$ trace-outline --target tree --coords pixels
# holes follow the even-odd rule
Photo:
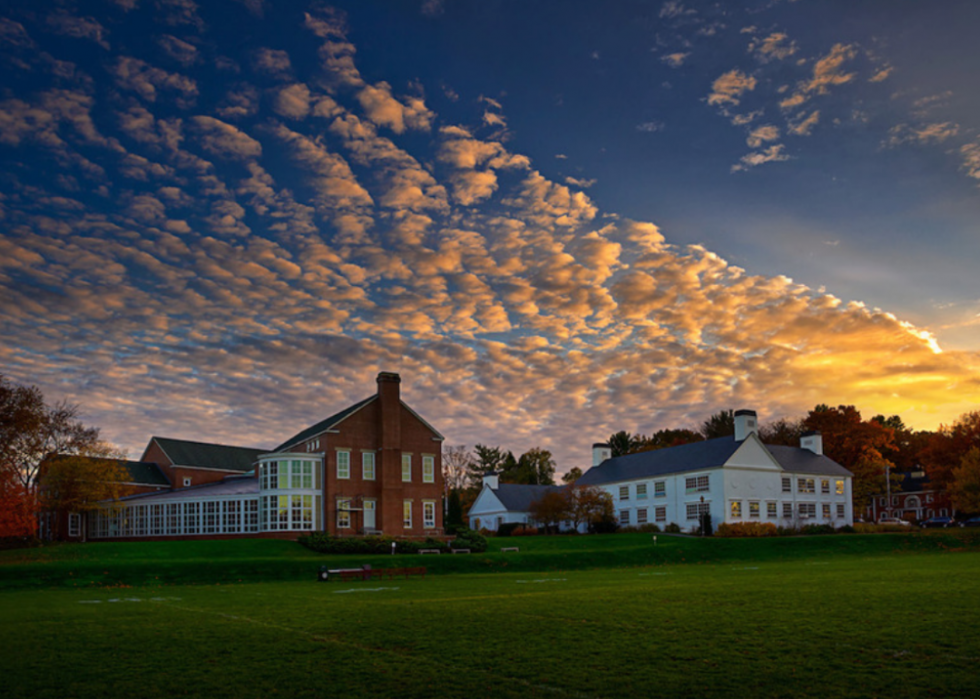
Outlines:
[[[953,472],[973,447],[980,447],[980,410],[963,414],[951,425],[941,425],[929,440],[927,445],[921,452],[922,461],[932,484],[941,489],[950,490],[954,478]]]
[[[454,534],[459,530],[465,528],[465,523],[463,517],[462,503],[460,493],[460,489],[451,489],[447,501],[447,507],[445,515],[445,530],[447,534]]]
[[[575,483],[583,474],[582,469],[578,467],[574,467],[561,477],[564,484],[570,485]]]
[[[718,412],[712,415],[706,420],[702,424],[700,431],[704,439],[713,439],[733,435],[735,431],[734,426],[734,411],[730,409]]]
[[[518,471],[525,476],[521,482],[533,485],[553,485],[556,464],[550,451],[535,447],[522,454],[518,461]]]
[[[467,487],[472,467],[473,457],[464,445],[448,445],[443,448],[442,461],[445,487],[451,492],[461,490]]]
[[[636,443],[632,435],[625,431],[620,431],[610,436],[607,441],[610,446],[612,458],[632,453]]]
[[[786,418],[780,418],[776,420],[759,427],[759,437],[766,444],[798,447],[800,443],[800,439],[804,431],[803,423],[803,419],[790,420]]]
[[[33,494],[15,475],[12,471],[0,470],[0,539],[19,539],[35,537],[37,521],[36,500]]]
[[[957,510],[972,514],[980,512],[980,448],[972,447],[961,460],[960,465],[953,470],[953,480],[949,492],[952,503]]]
[[[476,444],[474,448],[475,454],[475,459],[470,462],[469,471],[469,478],[471,483],[478,483],[487,474],[500,472],[503,468],[506,456],[499,447],[490,447],[480,444]]]
[[[78,418],[78,406],[63,401],[51,406],[46,405],[42,391],[35,386],[26,387],[15,384],[0,374],[0,469],[14,476],[29,492],[36,489],[39,470],[44,459],[55,454],[69,454],[94,456],[107,455],[107,446],[100,441],[98,428],[86,428]]]
[[[556,531],[562,521],[572,520],[572,504],[563,492],[553,490],[546,493],[530,504],[528,512],[533,520],[545,526],[546,530]]]
[[[604,522],[615,521],[614,503],[611,494],[595,486],[573,486],[569,488],[568,495],[572,503],[570,519],[577,529],[579,525],[583,523],[587,525],[589,530],[594,532]]]
[[[38,489],[38,501],[41,509],[53,512],[71,512],[82,513],[101,508],[105,501],[115,501],[130,493],[127,484],[128,472],[120,459],[72,455],[57,455],[45,461],[41,468],[40,485]],[[55,517],[53,535],[57,539],[59,517]]]

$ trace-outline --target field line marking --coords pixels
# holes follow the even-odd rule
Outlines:
[[[311,633],[280,624],[265,622],[244,616],[173,604],[168,604],[169,607],[196,614],[207,614],[235,621],[239,621],[281,631],[298,636],[304,636],[312,640],[353,647],[373,654],[384,653],[396,656],[402,659],[424,660],[446,669],[448,665],[444,659],[433,659],[428,656],[420,656],[388,649],[367,646],[338,637]],[[533,689],[541,690],[578,699],[600,699],[599,696],[553,686],[533,683],[522,678],[511,677],[487,670],[476,668],[459,668],[459,672],[478,673],[485,674],[496,682],[507,681]]]

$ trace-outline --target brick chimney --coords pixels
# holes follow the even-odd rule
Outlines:
[[[379,409],[380,446],[382,450],[392,449],[397,450],[401,448],[400,421],[400,377],[398,373],[382,372],[377,376]]]
[[[757,433],[758,426],[757,415],[754,410],[739,410],[734,413],[734,426],[735,432],[734,437],[735,441],[744,441],[751,433]]]
[[[822,436],[819,431],[809,431],[801,435],[800,448],[809,450],[818,455],[823,455]]]

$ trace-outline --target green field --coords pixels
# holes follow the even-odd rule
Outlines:
[[[325,559],[288,542],[270,541],[83,545],[0,553],[0,697],[186,696],[513,697],[789,696],[974,697],[980,695],[980,548],[976,537],[952,535],[838,536],[749,541],[693,539],[634,535],[493,540],[488,555],[356,558],[376,566],[425,564],[431,573],[425,579],[316,583],[315,570]],[[497,552],[505,545],[520,545],[519,554]]]

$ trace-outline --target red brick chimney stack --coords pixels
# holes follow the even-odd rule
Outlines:
[[[401,444],[400,425],[400,377],[398,373],[382,372],[377,376],[378,390],[381,444],[381,450],[400,449]]]

